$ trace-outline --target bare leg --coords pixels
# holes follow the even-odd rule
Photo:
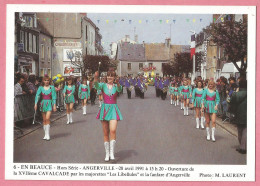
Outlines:
[[[116,136],[117,122],[118,124],[117,120],[110,120],[109,124],[110,134],[110,142],[112,140],[116,140]]]
[[[103,129],[104,138],[104,142],[109,142],[109,125],[108,121],[101,121]]]
[[[47,111],[49,112],[46,112],[46,125],[49,124],[50,124],[51,111]]]
[[[66,104],[66,113],[69,114],[70,112],[70,104]]]
[[[44,125],[46,125],[46,113],[44,112],[42,112],[43,124]]]

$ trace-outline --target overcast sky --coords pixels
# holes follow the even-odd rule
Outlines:
[[[166,37],[170,37],[170,26],[171,28],[171,43],[174,44],[189,45],[191,32],[189,30],[193,30],[198,34],[201,30],[213,21],[212,14],[130,14],[108,13],[110,14],[98,13],[87,13],[87,17],[89,17],[96,25],[100,30],[102,37],[102,44],[105,50],[109,50],[109,45],[111,42],[115,42],[121,39],[126,35],[130,35],[130,39],[134,40],[134,30],[138,37],[138,42],[141,43],[144,41],[147,43],[151,43],[164,42]],[[130,25],[129,20],[132,20]],[[167,24],[166,20],[169,20]],[[141,23],[138,22],[141,21]]]

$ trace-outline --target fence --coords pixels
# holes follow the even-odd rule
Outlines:
[[[35,94],[32,94],[28,95],[17,95],[14,99],[14,122],[21,121],[27,119],[33,118],[34,114],[35,96]],[[64,98],[61,90],[56,92],[57,96],[56,105],[59,110],[61,110],[63,107],[64,109]]]

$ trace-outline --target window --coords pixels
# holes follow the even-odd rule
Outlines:
[[[26,31],[24,35],[25,35],[24,39],[25,37],[24,42],[24,50],[27,51],[28,51],[28,36],[27,38],[28,33]]]
[[[20,43],[24,43],[24,31],[21,30],[20,33]]]
[[[33,35],[33,53],[36,53],[36,44],[37,46],[36,39],[36,35]]]
[[[41,59],[45,60],[44,59],[44,55],[45,57],[44,50],[44,44],[41,44]]]
[[[92,46],[94,41],[93,34],[94,33],[91,33],[91,44]]]
[[[40,76],[43,77],[44,75],[44,69],[40,69]]]
[[[153,63],[149,63],[149,68],[152,68],[153,67]]]
[[[143,63],[139,63],[139,69],[142,69],[143,67]]]
[[[131,63],[128,63],[128,70],[131,70]]]
[[[48,58],[48,62],[52,61],[51,60],[51,56],[50,47],[48,45],[47,50]]]
[[[33,34],[29,33],[29,52],[32,52],[32,35]]]
[[[33,27],[34,18],[31,16],[24,16],[25,22],[26,20],[25,26],[28,27]]]
[[[48,72],[48,76],[51,77],[51,69],[49,67]]]
[[[86,40],[88,40],[88,30],[86,25]]]
[[[44,68],[44,76],[48,74],[48,69],[46,68]]]

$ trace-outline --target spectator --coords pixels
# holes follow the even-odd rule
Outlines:
[[[222,122],[223,121],[226,119],[227,105],[226,98],[227,100],[227,92],[228,86],[227,79],[224,77],[222,77],[221,80],[221,84],[220,99],[220,104],[221,102],[219,109],[220,107],[219,113],[222,118]]]
[[[39,87],[41,83],[40,84],[40,79],[37,75],[35,78],[35,85],[37,89],[37,91]]]
[[[229,80],[229,91],[228,89],[229,93],[228,91],[228,96],[231,97],[232,93],[235,92],[238,87],[237,88],[236,79],[234,77],[230,77]]]
[[[19,76],[18,78],[19,78],[17,83],[15,84],[14,89],[14,96],[26,94],[26,93],[27,92],[23,91],[22,86],[25,82],[25,80],[23,76]]]
[[[37,88],[35,84],[36,80],[36,76],[34,75],[30,75],[28,79],[28,82],[26,84],[29,90],[30,94],[35,94],[37,90]]]
[[[236,149],[239,153],[244,154],[246,154],[247,150],[247,105],[247,83],[246,79],[241,78],[239,82],[239,90],[238,92],[234,92],[231,98],[230,103],[231,111],[232,109],[235,115],[234,123],[237,125],[238,135],[238,140],[240,145],[239,148]]]
[[[20,85],[22,86],[22,90],[25,92],[27,93],[25,94],[30,94],[29,88],[27,87],[28,75],[27,74],[23,74],[24,80],[25,80],[24,84]]]

